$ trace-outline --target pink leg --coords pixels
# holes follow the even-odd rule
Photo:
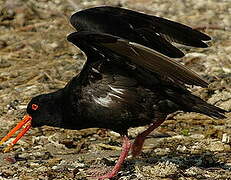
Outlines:
[[[147,129],[138,135],[133,143],[132,148],[132,155],[133,157],[137,156],[141,153],[142,149],[146,136],[150,134],[152,131],[163,123],[165,119],[161,119],[163,120],[158,120],[154,123],[149,126],[148,129]]]
[[[112,171],[107,174],[102,176],[96,177],[98,179],[102,179],[100,180],[104,179],[109,178],[109,179],[115,176],[116,176],[120,169],[124,161],[128,155],[129,152],[131,147],[131,144],[127,136],[124,136],[123,139],[122,151],[118,160],[116,164],[112,170]]]

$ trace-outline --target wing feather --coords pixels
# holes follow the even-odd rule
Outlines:
[[[128,41],[119,37],[114,36],[107,34],[91,32],[81,32],[77,32],[73,33],[68,36],[68,40],[70,41],[79,47],[84,47],[83,51],[86,51],[86,46],[90,47],[92,46],[97,48],[100,52],[106,56],[113,57],[109,54],[116,54],[125,58],[121,58],[126,61],[126,60],[130,61],[139,66],[149,70],[150,71],[159,74],[160,76],[164,76],[176,82],[176,83],[180,82],[184,84],[195,85],[206,87],[208,86],[208,83],[204,80],[197,74],[191,70],[179,63],[175,61],[173,61],[167,57],[150,48],[144,46],[140,44]],[[85,46],[81,46],[83,42]],[[90,53],[85,52],[86,54]]]
[[[105,33],[120,37],[128,40],[134,42],[138,43],[153,49],[168,56],[173,58],[180,57],[184,56],[184,53],[172,45],[171,42],[174,42],[190,46],[201,47],[207,47],[207,44],[203,42],[211,39],[208,35],[204,34],[185,25],[169,20],[163,18],[145,14],[127,9],[116,7],[104,6],[96,7],[80,11],[76,13],[72,16],[70,20],[72,25],[78,30],[83,31],[93,31],[101,33]]]
[[[185,83],[183,84],[198,85],[204,87],[208,87],[208,83],[201,78],[201,77],[191,70],[177,62],[172,60],[156,51],[142,45],[132,42],[127,41],[122,39],[117,39],[119,40],[115,43],[102,43],[104,46],[108,48],[117,53],[127,57],[133,62],[138,65],[143,67],[162,76],[166,76],[174,80],[175,80]]]

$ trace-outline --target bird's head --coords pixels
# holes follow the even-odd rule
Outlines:
[[[27,106],[27,112],[29,117],[31,117],[31,126],[34,127],[39,127],[45,125],[56,127],[61,127],[62,121],[62,111],[61,104],[63,104],[59,102],[59,99],[56,94],[50,93],[52,94],[43,94],[35,97],[31,99]]]
[[[32,98],[27,107],[27,113],[24,117],[8,134],[0,141],[0,145],[4,142],[8,140],[15,132],[24,126],[25,126],[22,130],[17,136],[13,142],[8,145],[8,147],[3,151],[5,152],[9,151],[26,132],[32,127],[39,127],[45,125],[56,127],[61,127],[62,125],[62,103],[60,103],[62,93],[59,91],[56,92],[47,94],[43,94]]]

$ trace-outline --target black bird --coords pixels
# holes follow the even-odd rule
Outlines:
[[[210,37],[198,31],[179,23],[162,18],[141,13],[126,9],[115,7],[104,6],[92,8],[80,11],[71,16],[70,22],[78,31],[68,35],[67,40],[71,42],[82,50],[87,55],[87,60],[81,72],[68,83],[63,89],[47,94],[43,94],[33,98],[29,103],[27,109],[28,114],[1,142],[3,142],[26,123],[27,125],[8,149],[12,147],[23,135],[31,127],[37,127],[45,125],[60,127],[70,129],[81,129],[94,127],[110,129],[121,134],[123,138],[123,149],[118,161],[112,171],[98,179],[110,178],[116,175],[119,170],[121,165],[131,149],[133,157],[138,155],[141,151],[146,136],[162,123],[163,123],[167,115],[181,109],[186,112],[198,112],[216,118],[225,118],[224,114],[226,111],[214,106],[191,94],[186,85],[195,85],[203,87],[207,87],[208,83],[188,68],[167,57],[168,56],[173,58],[180,57],[184,55],[181,51],[172,45],[171,42],[181,43],[185,45],[199,47],[203,48],[208,46],[202,41],[209,41]],[[127,130],[131,127],[143,126],[144,125],[150,125],[149,128],[136,137],[132,146],[127,136]]]

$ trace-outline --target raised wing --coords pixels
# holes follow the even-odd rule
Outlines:
[[[161,54],[154,50],[139,44],[114,36],[108,34],[89,32],[79,31],[81,32],[77,32],[70,34],[67,38],[68,40],[77,46],[81,49],[89,56],[93,54],[99,55],[99,53],[110,60],[116,57],[123,57],[119,60],[129,61],[140,67],[144,68],[161,76],[163,76],[179,85],[183,84],[194,85],[205,87],[209,84],[205,81],[198,75],[186,67],[177,62],[173,61],[167,57]]]
[[[209,36],[182,24],[175,22],[159,17],[148,15],[130,10],[116,7],[103,6],[101,7],[97,7],[84,10],[78,12],[73,15],[70,20],[71,24],[79,31],[93,31],[101,33],[105,33],[120,37],[128,40],[134,42],[141,44],[173,58],[178,57],[184,56],[184,53],[171,44],[171,42],[175,42],[190,46],[201,47],[207,47],[207,44],[203,42],[211,39]]]

